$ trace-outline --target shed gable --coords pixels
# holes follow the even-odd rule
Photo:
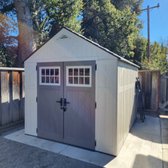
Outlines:
[[[115,59],[116,61],[116,57],[113,56],[109,53],[94,45],[71,32],[64,28],[59,32],[51,39],[39,49],[30,57],[25,61],[28,62],[36,62],[40,60],[45,62],[46,61],[56,61],[54,60],[63,61],[71,59],[74,60],[76,59],[79,60],[84,60],[89,59],[87,60],[106,59]]]

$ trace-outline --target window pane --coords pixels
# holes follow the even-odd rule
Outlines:
[[[73,84],[73,77],[69,77],[69,84]]]
[[[45,79],[44,75],[41,79],[41,82],[44,83],[45,83]]]
[[[74,84],[78,84],[78,77],[74,77]]]
[[[90,86],[91,82],[91,67],[89,66],[77,66],[73,67],[67,67],[67,78],[66,76],[67,83],[67,87],[69,83],[69,86],[81,87],[85,87],[86,85],[86,87]]]
[[[89,77],[85,77],[85,84],[89,85],[90,83],[90,78]]]
[[[43,84],[48,85],[52,84],[53,85],[58,85],[60,83],[59,74],[60,76],[60,71],[59,67],[55,67],[51,66],[52,67],[41,67],[40,72],[40,82],[43,86]]]
[[[78,76],[78,69],[76,67],[74,70],[74,76]]]
[[[51,77],[50,78],[50,83],[54,83],[54,76],[53,76]]]
[[[46,77],[46,83],[49,83],[49,77]]]
[[[83,77],[79,77],[79,84],[84,84],[84,78]]]
[[[53,76],[54,74],[54,69],[50,69],[50,75]]]
[[[59,69],[55,69],[55,75],[58,76],[59,74]]]
[[[69,69],[69,76],[73,76],[73,69]]]
[[[49,69],[46,69],[46,75],[49,75]]]
[[[87,68],[85,70],[85,76],[89,76],[90,74],[90,70],[91,69]]]
[[[84,69],[80,69],[80,76],[83,76],[84,74]]]
[[[45,76],[45,69],[42,69],[41,71],[43,76],[44,74]]]
[[[58,85],[59,81],[59,77],[55,77],[55,83],[57,83]]]

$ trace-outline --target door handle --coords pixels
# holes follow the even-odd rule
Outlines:
[[[63,103],[63,107],[64,113],[67,109],[67,104],[69,104],[71,103],[67,101],[65,97]]]
[[[60,108],[63,109],[63,102],[64,104],[63,98],[60,98],[60,100],[55,102],[60,103]]]
[[[64,106],[68,106],[66,105],[71,103],[67,101],[65,97],[64,99]]]
[[[62,109],[64,111],[68,110],[67,109],[67,104],[69,104],[71,103],[67,101],[66,98],[60,98],[60,100],[59,101],[55,101],[60,104],[60,109]]]

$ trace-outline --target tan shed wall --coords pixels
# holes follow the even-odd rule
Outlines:
[[[117,144],[118,142],[117,148],[117,152],[118,154],[125,140],[132,125],[135,118],[136,106],[136,102],[135,104],[136,99],[135,94],[135,87],[136,77],[138,77],[138,69],[134,67],[129,65],[122,62],[119,62],[118,71],[118,89],[117,108]]]
[[[100,61],[97,61],[97,66],[98,68],[96,74],[96,100],[97,104],[96,113],[96,139],[97,143],[96,150],[107,153],[115,155],[116,153],[116,146],[117,144],[116,139],[116,135],[117,115],[117,98],[116,100],[117,94],[117,62],[112,60],[104,60]]]
[[[37,76],[36,67],[36,63],[25,63],[25,133],[28,134],[32,135],[37,136],[36,130],[37,126],[37,105],[36,101],[37,93]]]

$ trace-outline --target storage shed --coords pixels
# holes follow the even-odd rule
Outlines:
[[[135,101],[135,82],[138,75],[138,66],[132,63],[94,42],[75,32],[66,28],[62,28],[59,32],[39,49],[32,54],[25,62],[25,133],[31,135],[60,142],[94,150],[109,154],[116,155],[118,154],[126,138],[135,117],[136,106]]]

